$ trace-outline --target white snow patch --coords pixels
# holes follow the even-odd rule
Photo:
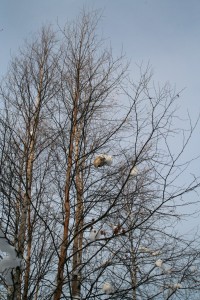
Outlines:
[[[131,176],[136,176],[138,174],[138,170],[136,166],[134,167],[133,167],[130,173]]]
[[[104,292],[108,295],[114,292],[114,288],[113,287],[109,282],[105,282],[103,285],[102,289],[103,291]]]
[[[155,263],[156,266],[161,268],[163,263],[164,262],[160,259],[158,259]]]
[[[175,284],[174,283],[174,288],[178,289],[183,287],[182,286],[180,283],[179,283]]]
[[[143,246],[139,246],[139,248],[138,248],[140,252],[149,253],[151,252],[151,249],[148,248]]]
[[[90,241],[94,241],[100,238],[101,238],[100,231],[96,229],[92,229],[90,232],[89,239]]]
[[[3,258],[0,262],[0,273],[4,273],[3,276],[4,274],[5,281],[7,285],[12,285],[13,283],[12,279],[12,275],[11,273],[13,268],[19,267],[21,263],[21,259],[17,257],[17,254],[14,247],[9,244],[4,234],[0,228],[0,251],[7,253],[8,255]]]

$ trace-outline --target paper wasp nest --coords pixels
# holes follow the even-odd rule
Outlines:
[[[95,158],[93,163],[95,167],[96,168],[97,168],[101,167],[105,165],[110,166],[112,163],[112,156],[104,154],[101,154],[99,155]]]

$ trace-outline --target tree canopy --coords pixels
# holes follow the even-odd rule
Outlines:
[[[188,174],[187,169],[190,161],[183,161],[182,157],[198,121],[193,124],[189,119],[187,131],[177,126],[177,105],[181,97],[181,91],[176,91],[168,84],[156,86],[153,81],[150,65],[138,67],[140,74],[137,79],[132,79],[124,54],[114,57],[112,49],[97,33],[99,15],[95,12],[90,13],[82,12],[78,19],[55,31],[51,26],[43,27],[40,32],[21,48],[18,55],[12,59],[8,73],[3,79],[0,88],[1,102],[0,125],[0,174],[0,219],[1,223],[0,244],[1,255],[0,268],[2,289],[0,293],[2,299],[33,300],[86,299],[124,299],[128,300],[167,299],[192,299],[198,299],[199,287],[199,236],[187,238],[176,231],[176,225],[181,219],[179,207],[183,205],[191,205],[199,200],[196,196],[188,199],[187,195],[197,192],[199,185],[198,176]],[[181,141],[175,151],[172,138]],[[181,178],[187,177],[187,183],[181,184]]]

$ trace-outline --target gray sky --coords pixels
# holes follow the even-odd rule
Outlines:
[[[200,111],[200,103],[199,99],[200,91],[200,0],[0,0],[0,28],[4,29],[0,33],[0,76],[5,73],[11,54],[15,54],[19,46],[23,44],[24,39],[29,37],[43,25],[47,23],[56,24],[57,20],[61,26],[78,15],[82,7],[94,9],[102,9],[103,18],[100,23],[100,28],[103,32],[104,36],[110,38],[114,53],[119,53],[123,47],[128,59],[131,59],[133,70],[136,63],[144,62],[144,64],[150,62],[154,71],[154,81],[163,83],[167,80],[179,90],[186,88],[180,98],[181,108],[181,118],[188,108],[194,121]],[[199,126],[192,140],[191,146],[186,152],[186,158],[199,154]],[[196,163],[197,172],[199,168]]]

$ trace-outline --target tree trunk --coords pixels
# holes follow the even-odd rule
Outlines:
[[[77,106],[76,104],[78,99],[78,95],[75,98],[75,103],[72,116],[73,116],[71,122],[72,123],[71,128],[70,141],[69,148],[67,169],[66,173],[65,194],[65,211],[64,228],[61,247],[58,264],[57,275],[56,277],[57,283],[56,289],[54,295],[54,300],[59,300],[61,296],[64,282],[64,267],[66,259],[67,254],[68,242],[69,220],[70,220],[70,191],[71,179],[71,175],[73,160],[74,143],[76,130],[77,114]]]
[[[73,242],[73,262],[72,269],[75,274],[73,274],[72,285],[72,296],[80,296],[81,286],[81,273],[80,269],[82,261],[82,247],[83,233],[82,229],[83,225],[83,179],[81,175],[81,169],[83,165],[82,161],[79,156],[80,150],[80,134],[81,130],[77,128],[76,132],[75,153],[76,168],[75,173],[76,171],[75,182],[76,185],[77,199],[75,217],[74,244]]]

